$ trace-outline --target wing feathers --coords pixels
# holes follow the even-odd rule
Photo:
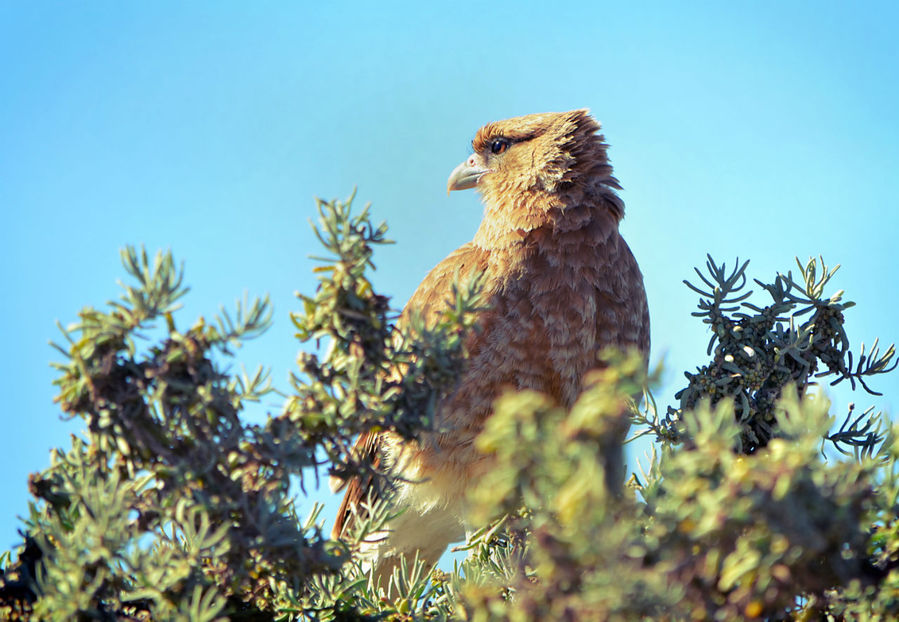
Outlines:
[[[361,476],[355,476],[341,484],[340,488],[346,487],[346,491],[338,510],[334,526],[332,530],[332,538],[338,538],[351,528],[355,519],[364,517],[365,510],[363,504],[377,500],[380,496],[374,486],[374,479],[372,475]],[[355,444],[353,450],[359,460],[363,458],[368,460],[373,469],[380,469],[382,460],[380,448],[381,443],[380,434],[372,432],[367,432],[360,435]]]

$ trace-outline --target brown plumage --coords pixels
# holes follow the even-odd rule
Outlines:
[[[466,523],[465,491],[491,463],[472,446],[496,398],[505,388],[534,389],[548,394],[569,407],[578,395],[584,374],[598,365],[597,354],[604,346],[635,347],[649,354],[649,317],[642,276],[634,258],[617,228],[624,209],[598,124],[585,109],[567,112],[529,115],[488,124],[478,131],[472,143],[474,153],[453,171],[448,182],[448,191],[477,187],[485,205],[484,218],[473,240],[456,250],[431,271],[408,302],[400,322],[416,311],[431,320],[448,298],[456,273],[463,280],[485,272],[487,309],[478,316],[479,331],[470,338],[470,357],[457,387],[438,406],[436,427],[443,432],[428,435],[419,443],[405,443],[393,433],[364,434],[356,443],[357,449],[405,480],[393,490],[392,503],[404,511],[365,551],[369,561],[382,574],[396,565],[399,555],[419,555],[428,562],[435,562],[450,542],[464,538]],[[343,533],[354,510],[367,497],[371,482],[350,480],[334,526],[335,537]]]

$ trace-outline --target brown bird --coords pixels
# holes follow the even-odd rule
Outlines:
[[[505,389],[534,389],[550,395],[566,407],[571,406],[579,393],[584,374],[599,365],[597,354],[605,346],[636,347],[647,356],[649,348],[649,315],[641,272],[618,228],[624,209],[599,125],[586,110],[535,114],[487,124],[475,133],[472,155],[451,173],[447,191],[477,188],[486,206],[483,219],[473,240],[453,252],[429,273],[404,308],[401,324],[415,311],[432,322],[450,297],[453,282],[485,274],[486,309],[477,317],[480,330],[469,339],[470,357],[455,389],[437,406],[435,432],[412,444],[389,432],[363,434],[355,449],[402,479],[390,496],[393,507],[404,511],[367,545],[364,556],[382,577],[393,569],[401,555],[418,556],[434,564],[450,542],[463,539],[466,531],[466,490],[491,464],[472,444],[491,412],[492,401]],[[334,538],[342,534],[369,495],[371,483],[350,479],[333,531]]]

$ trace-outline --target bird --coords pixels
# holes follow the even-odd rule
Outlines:
[[[625,212],[600,126],[587,109],[533,114],[484,124],[474,135],[471,155],[450,173],[446,192],[476,189],[484,205],[484,216],[472,240],[451,253],[427,274],[404,308],[397,323],[401,326],[415,314],[433,324],[447,303],[455,283],[481,277],[484,304],[467,344],[469,355],[456,385],[437,403],[433,431],[411,442],[388,430],[361,433],[354,450],[397,478],[388,499],[397,514],[378,535],[363,544],[364,569],[373,569],[379,578],[388,576],[404,556],[435,564],[451,542],[459,541],[474,530],[467,517],[466,492],[490,466],[490,458],[479,453],[473,444],[491,413],[493,401],[506,390],[532,389],[548,395],[564,407],[571,407],[581,390],[585,374],[601,365],[598,354],[605,346],[639,350],[646,359],[650,346],[649,310],[641,270],[618,229]],[[364,512],[363,504],[382,495],[370,478],[354,477],[331,488],[346,489],[331,536],[339,539]]]

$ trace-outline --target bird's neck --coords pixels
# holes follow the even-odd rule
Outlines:
[[[552,192],[530,191],[527,196],[508,194],[497,201],[485,196],[485,210],[484,217],[473,241],[475,245],[486,250],[498,250],[508,248],[525,242],[530,233],[538,229],[546,229],[555,236],[563,236],[567,233],[580,231],[586,227],[600,225],[602,229],[616,229],[623,214],[623,203],[613,188],[603,185],[598,185],[588,193],[581,189],[572,189],[567,192]]]

